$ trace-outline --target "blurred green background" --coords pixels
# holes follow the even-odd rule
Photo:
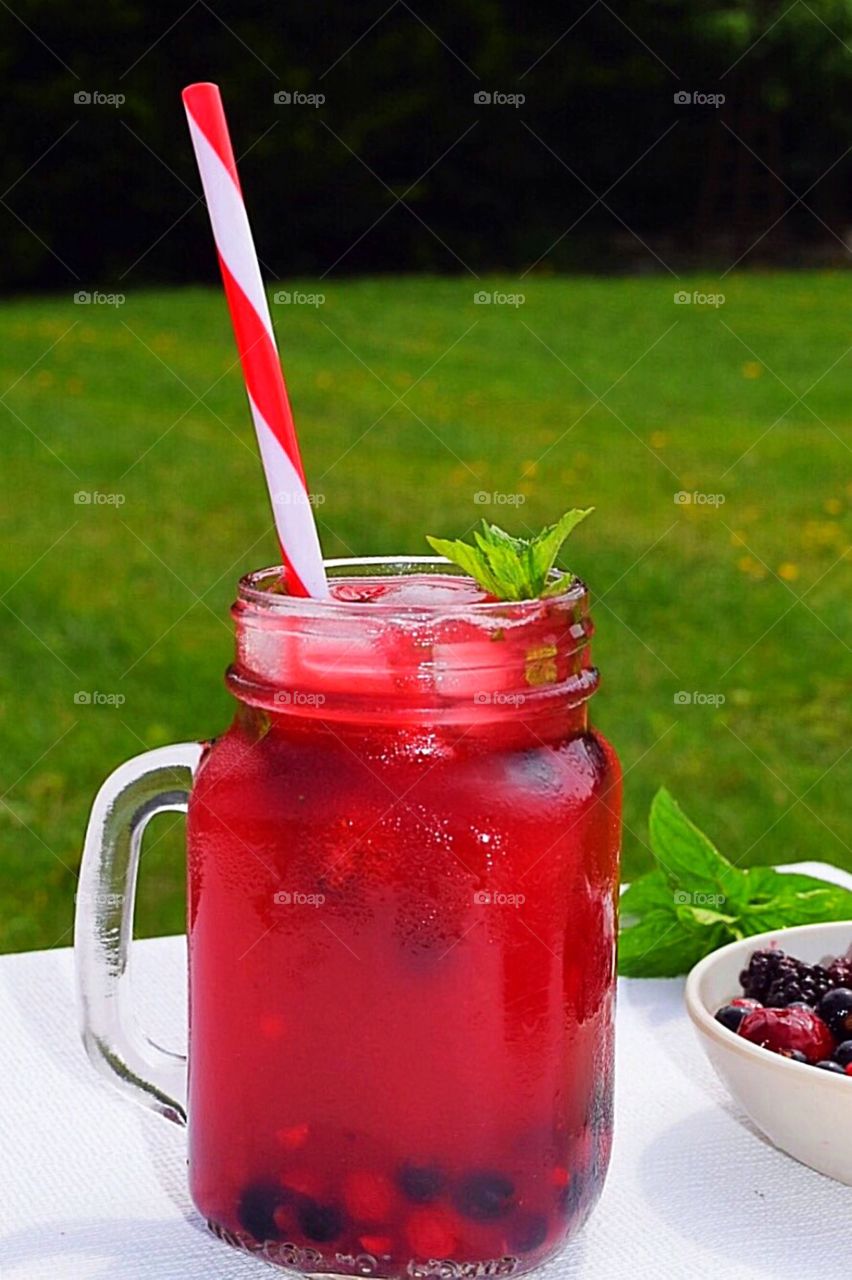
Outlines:
[[[322,303],[273,304],[326,554],[424,552],[424,534],[462,535],[482,515],[523,533],[575,505],[595,504],[598,512],[572,539],[570,561],[594,591],[595,652],[605,680],[593,713],[622,756],[626,772],[626,874],[647,866],[646,817],[651,795],[664,782],[728,855],[745,863],[827,859],[852,869],[847,823],[852,715],[849,691],[852,370],[849,337],[852,285],[845,274],[813,271],[681,278],[412,277],[287,281],[288,291],[323,295]],[[68,945],[75,876],[89,803],[101,779],[124,758],[155,745],[212,735],[226,727],[232,708],[221,677],[233,649],[227,612],[240,573],[275,560],[275,542],[224,302],[218,288],[128,291],[122,305],[75,305],[68,293],[7,302],[0,313],[0,358],[5,414],[4,590],[2,598],[0,949]],[[143,857],[139,932],[179,931],[183,924],[182,820],[169,815],[152,823]],[[520,305],[475,303],[477,291],[524,294]],[[676,292],[725,295],[721,305],[675,302]],[[482,494],[521,495],[514,505],[476,500]],[[677,501],[681,493],[721,496],[715,502]]]

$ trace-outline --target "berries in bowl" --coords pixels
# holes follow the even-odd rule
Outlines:
[[[746,1113],[776,1146],[821,1172],[852,1186],[852,1071],[846,1071],[852,1061],[852,925],[851,921],[798,927],[752,937],[727,945],[703,959],[688,975],[686,990],[686,1006],[706,1053],[719,1076]]]
[[[723,1026],[754,1044],[793,1060],[852,1077],[849,1048],[852,1043],[852,963],[848,955],[831,958],[828,964],[812,964],[788,954],[779,947],[755,949],[739,978],[742,994],[729,1000],[716,1011],[715,1019]]]

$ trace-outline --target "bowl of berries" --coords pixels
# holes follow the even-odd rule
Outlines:
[[[718,949],[695,966],[688,976],[685,995],[688,1012],[716,1073],[753,1122],[776,1146],[812,1168],[852,1186],[852,921],[794,927],[750,937]]]

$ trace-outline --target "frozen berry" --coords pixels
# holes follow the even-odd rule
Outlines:
[[[509,1243],[511,1248],[521,1253],[530,1252],[540,1246],[546,1239],[548,1232],[548,1223],[545,1215],[526,1212],[520,1214],[512,1224],[508,1234]]]
[[[777,949],[762,949],[754,952],[750,958],[748,966],[740,973],[739,980],[745,996],[753,998],[763,1002],[771,984],[775,979],[779,965],[785,957],[785,953]]]
[[[416,1256],[429,1259],[450,1259],[455,1252],[458,1244],[458,1234],[453,1221],[449,1214],[440,1209],[419,1209],[412,1212],[406,1224],[406,1232],[410,1245]]]
[[[807,1055],[797,1048],[793,1050],[785,1051],[781,1054],[793,1061],[796,1061],[802,1063],[810,1063]]]
[[[818,1062],[828,1057],[833,1051],[834,1041],[828,1026],[814,1011],[806,1008],[767,1008],[752,1010],[740,1024],[738,1034],[753,1043],[780,1054],[794,1050],[800,1050],[810,1062]]]
[[[435,1166],[426,1166],[406,1165],[401,1168],[397,1176],[397,1182],[404,1195],[412,1202],[420,1204],[428,1204],[437,1199],[443,1190],[446,1180],[444,1174]]]
[[[820,1016],[838,1039],[844,1040],[852,1036],[852,989],[846,988],[837,988],[828,992],[821,1000],[817,1010]]]
[[[844,1068],[852,1065],[852,1039],[843,1041],[839,1044],[834,1053],[834,1059]]]
[[[352,1172],[346,1178],[343,1185],[343,1199],[346,1208],[351,1217],[364,1223],[384,1222],[391,1213],[394,1197],[394,1189],[388,1178],[382,1174],[368,1170]]]
[[[732,1032],[736,1032],[744,1018],[752,1011],[748,1008],[736,1006],[732,1003],[720,1008],[715,1015],[715,1020]]]
[[[275,1214],[283,1199],[281,1188],[272,1182],[258,1181],[246,1187],[241,1194],[237,1212],[240,1223],[256,1241],[273,1240],[279,1238],[280,1233],[275,1218]]]
[[[363,1235],[359,1237],[359,1242],[363,1249],[376,1257],[380,1257],[390,1252],[392,1247],[392,1241],[390,1236],[370,1235]]]
[[[493,1172],[478,1172],[470,1175],[461,1182],[455,1197],[456,1207],[467,1217],[477,1220],[493,1220],[504,1216],[511,1207],[514,1194],[514,1185],[504,1174]]]
[[[312,1200],[305,1200],[300,1206],[298,1212],[299,1225],[306,1236],[317,1243],[325,1243],[333,1240],[340,1235],[343,1227],[343,1216],[336,1206],[329,1204],[322,1204]]]
[[[838,1074],[846,1074],[845,1069],[836,1062],[829,1060],[824,1060],[818,1062],[815,1064],[818,1068]]]
[[[828,967],[828,971],[831,981],[833,987],[852,988],[852,957],[837,957]]]
[[[751,1009],[761,1007],[761,1002],[753,998],[741,997],[736,997],[728,1002],[728,1005],[739,1008]]]

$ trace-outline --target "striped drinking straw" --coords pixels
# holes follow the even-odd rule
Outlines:
[[[290,595],[327,597],[328,588],[317,530],[304,475],[292,412],[272,329],[271,320],[218,86],[199,82],[184,89],[182,95],[208,209],[249,402],[263,464]]]

